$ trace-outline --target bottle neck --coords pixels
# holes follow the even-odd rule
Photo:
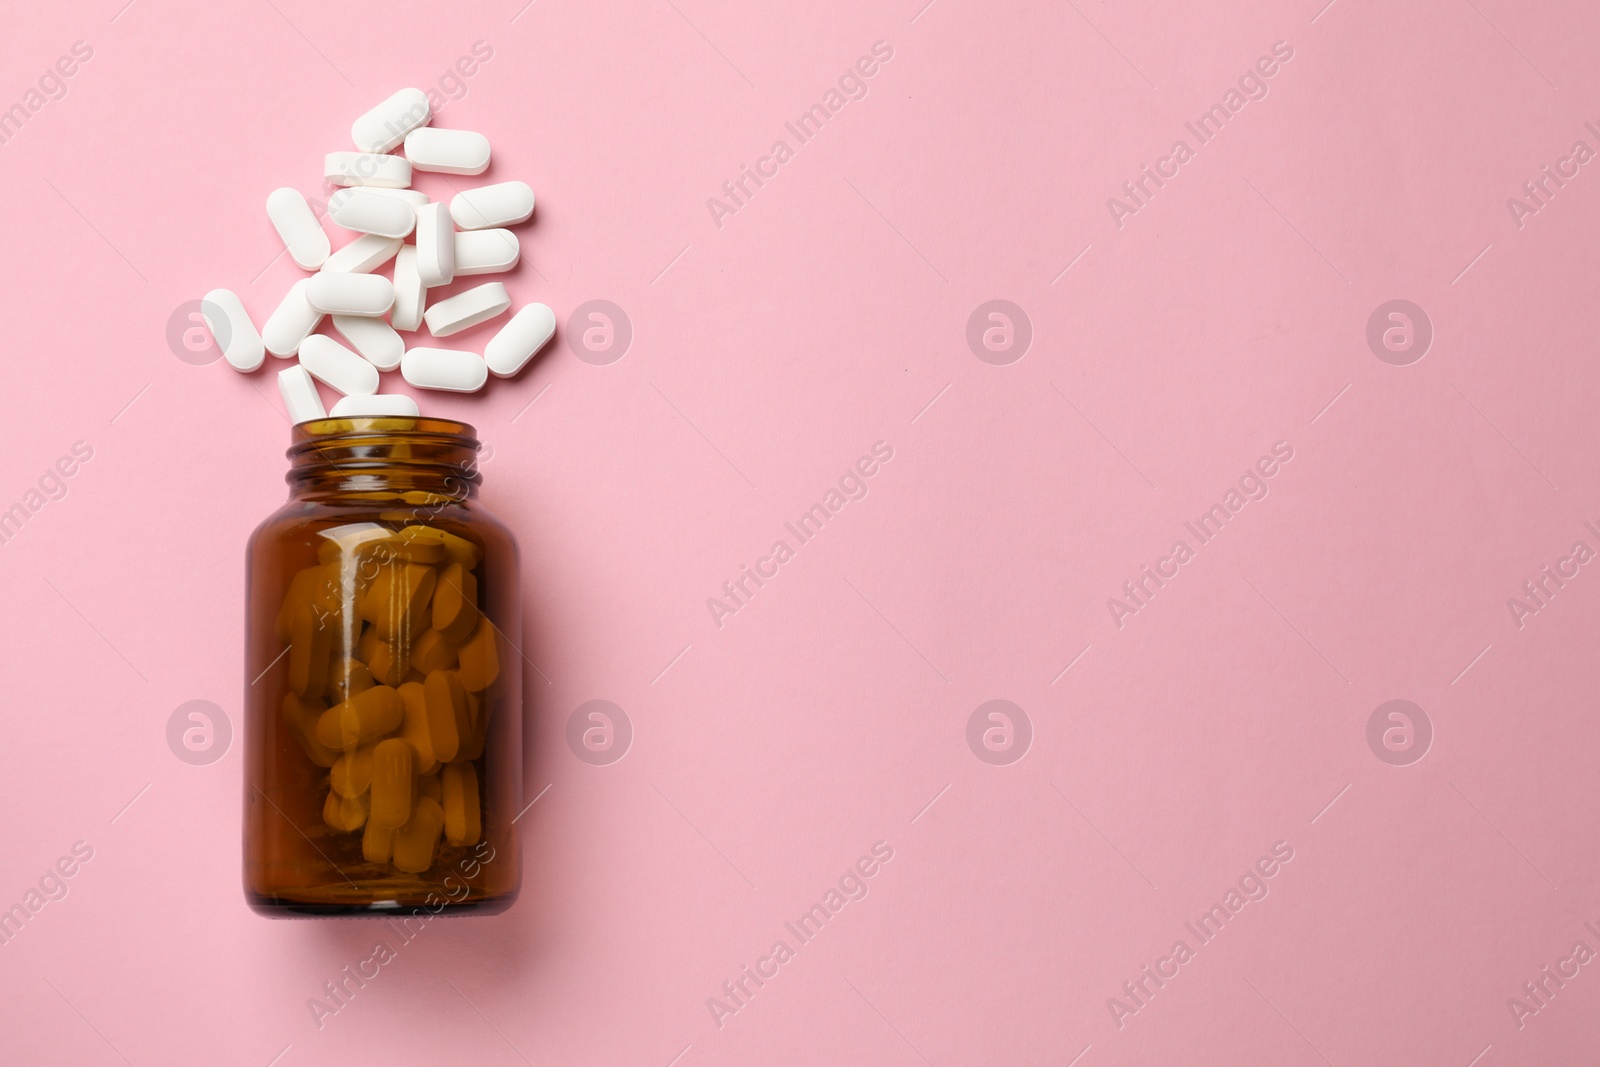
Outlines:
[[[434,505],[463,502],[476,496],[479,483],[479,444],[472,426],[451,420],[420,417],[346,417],[315,420],[294,426],[293,442],[287,453],[291,466],[285,477],[292,500],[315,500],[325,502],[365,502],[402,500],[409,503]]]

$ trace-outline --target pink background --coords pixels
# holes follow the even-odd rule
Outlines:
[[[0,508],[19,502],[78,440],[94,454],[0,551],[0,679],[7,709],[0,772],[0,908],[18,903],[79,840],[94,854],[0,951],[0,1062],[24,1064],[342,1064],[369,1060],[549,1064],[1555,1064],[1600,1058],[1600,967],[1586,965],[1534,1014],[1507,1005],[1600,925],[1594,647],[1600,575],[1586,565],[1519,627],[1506,602],[1600,526],[1594,279],[1600,176],[1587,164],[1519,227],[1506,202],[1595,133],[1600,12],[1586,4],[1308,2],[739,4],[718,0],[355,5],[98,0],[10,9],[0,47],[0,108],[19,101],[80,40],[94,53],[0,150],[5,338]],[[497,155],[486,180],[527,179],[540,199],[512,294],[555,307],[563,330],[530,370],[475,397],[424,396],[424,410],[471,420],[491,447],[484,498],[522,539],[530,706],[524,895],[504,917],[433,924],[408,945],[380,923],[265,921],[245,909],[238,880],[240,752],[190,766],[166,742],[174,708],[207,699],[239,724],[244,539],[284,497],[286,427],[272,377],[178,359],[168,320],[214,286],[234,288],[259,324],[294,278],[261,207],[276,185],[317,193],[323,152],[346,148],[354,116],[405,84],[452,95],[437,124],[485,132]],[[894,459],[720,629],[706,606],[880,440]],[[706,204],[880,40],[894,53],[811,142],[719,227]],[[1120,628],[1106,604],[1178,539],[1280,440],[1294,458]],[[619,704],[635,731],[625,759],[591,766],[566,744],[568,716],[593,698]],[[1368,317],[1394,298],[1420,305],[1435,333],[1421,360],[1392,366],[1367,345]],[[1368,747],[1367,720],[1389,699],[1415,701],[1434,731],[1423,759],[1395,766]],[[1000,298],[1024,310],[1033,341],[1007,366],[980,360],[966,339],[974,309]],[[973,710],[997,698],[1021,707],[1032,730],[1023,759],[996,766],[966,740]],[[634,338],[619,361],[580,361],[566,317],[596,298],[623,308]],[[1294,855],[1208,945],[1185,929],[1279,841]],[[809,944],[785,930],[880,840],[894,855]],[[1278,42],[1293,54],[1209,144],[1185,129]],[[381,940],[398,956],[319,1028],[307,1002]],[[1196,153],[1119,228],[1106,202],[1183,138]],[[707,1003],[782,938],[795,956],[719,1025]],[[1114,1019],[1113,998],[1183,938],[1195,953],[1137,1012]],[[479,40],[494,53],[465,80],[446,76]]]

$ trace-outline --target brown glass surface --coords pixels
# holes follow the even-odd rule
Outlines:
[[[520,865],[514,819],[521,805],[521,696],[520,609],[517,550],[513,537],[475,498],[478,479],[473,428],[460,423],[426,418],[346,418],[321,420],[294,427],[288,503],[263,522],[251,536],[247,554],[247,622],[245,680],[243,874],[248,904],[263,915],[392,915],[424,908],[437,913],[495,913],[508,907],[519,891]],[[337,830],[323,819],[330,769],[315,765],[282,708],[291,687],[291,648],[279,634],[279,615],[297,572],[320,565],[333,575],[338,607],[321,615],[334,665],[359,658],[362,633],[376,628],[357,611],[364,589],[385,566],[407,565],[367,543],[330,548],[329,531],[360,532],[364,523],[394,531],[422,526],[468,541],[481,556],[473,567],[481,627],[494,627],[499,674],[480,696],[482,755],[470,761],[478,780],[482,835],[476,843],[450,844],[441,833],[431,866],[417,874],[363,858],[363,830]],[[391,643],[411,648],[430,625],[426,620],[412,630],[389,617]],[[331,707],[337,703],[337,666],[320,696]]]

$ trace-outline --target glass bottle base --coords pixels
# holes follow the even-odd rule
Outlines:
[[[254,912],[265,917],[286,919],[319,917],[346,918],[386,918],[488,916],[499,914],[509,909],[516,899],[514,894],[429,903],[425,901],[311,899],[268,896],[247,892],[247,903]]]

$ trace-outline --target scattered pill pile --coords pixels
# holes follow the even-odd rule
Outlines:
[[[397,370],[415,389],[478,392],[490,377],[514,377],[555,334],[555,313],[541,302],[524,306],[508,319],[480,352],[408,344],[403,335],[425,327],[432,338],[445,338],[508,313],[512,301],[502,281],[485,282],[430,304],[427,292],[462,278],[510,271],[520,262],[520,241],[510,228],[531,218],[535,194],[525,182],[511,181],[462,190],[445,205],[410,187],[414,171],[464,176],[480,175],[490,166],[490,142],[478,132],[430,128],[431,109],[424,91],[403,89],[356,120],[351,130],[356,151],[335,151],[326,156],[323,178],[338,189],[328,200],[332,222],[358,235],[336,251],[304,195],[292,188],[277,188],[266,199],[267,215],[299,268],[316,273],[296,282],[258,331],[236,294],[226,289],[213,290],[202,300],[202,312],[229,365],[244,373],[258,369],[267,354],[298,362],[278,374],[279,389],[293,424],[328,416],[313,379],[342,395],[330,413],[335,416],[417,416],[419,408],[409,395],[380,393],[380,372]],[[326,316],[345,343],[316,331]],[[393,260],[392,278],[373,273]]]
[[[411,875],[431,867],[441,835],[450,846],[472,846],[482,835],[480,784],[484,749],[500,666],[494,626],[480,613],[476,569],[481,553],[472,542],[432,526],[410,525],[397,530],[363,522],[327,532],[318,563],[297,572],[288,586],[276,621],[279,635],[288,645],[288,690],[281,704],[285,723],[311,764],[327,770],[323,820],[335,833],[360,834],[363,859]]]

